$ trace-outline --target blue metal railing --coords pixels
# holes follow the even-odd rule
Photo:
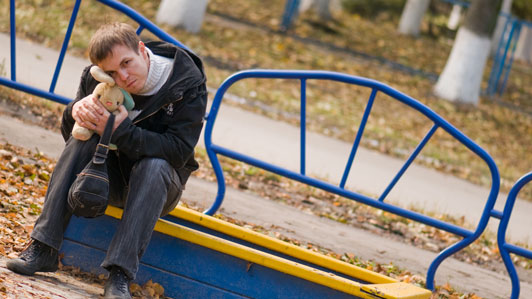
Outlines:
[[[16,32],[15,9],[15,0],[10,0],[10,44],[11,78],[0,77],[0,84],[18,90],[63,104],[68,104],[72,99],[55,93],[55,89],[63,62],[75,23],[80,6],[82,0],[76,0],[64,39],[49,89],[45,90],[16,81]],[[128,6],[118,1],[112,0],[96,0],[99,2],[123,13],[139,24],[137,31],[139,35],[145,29],[146,29],[162,40],[169,42],[186,49],[190,51],[186,46],[170,35],[159,28],[149,20]]]
[[[498,246],[502,258],[512,282],[512,288],[511,299],[519,299],[520,287],[519,279],[513,263],[510,257],[510,253],[516,254],[529,259],[532,259],[532,250],[527,249],[510,244],[506,242],[506,233],[511,214],[518,194],[523,187],[532,180],[532,172],[530,172],[516,181],[509,194],[504,208],[503,215],[500,221],[497,237]]]
[[[522,25],[522,22],[514,17],[506,13],[501,13],[500,16],[506,18],[506,19],[494,57],[493,64],[486,90],[486,94],[490,96],[497,94],[500,96],[503,94],[509,74],[512,65],[516,47],[519,38]]]
[[[296,16],[299,8],[300,2],[300,0],[287,0],[285,4],[285,8],[282,16],[281,23],[281,30],[284,31],[288,30],[291,27],[292,23]]]
[[[445,120],[420,102],[378,81],[339,73],[322,71],[268,70],[247,70],[233,74],[222,83],[217,92],[208,115],[204,138],[207,153],[213,167],[218,183],[218,192],[213,205],[204,212],[210,215],[214,214],[221,205],[225,195],[225,181],[223,172],[217,155],[222,155],[289,178],[395,214],[438,228],[462,237],[462,240],[442,251],[430,265],[427,275],[427,288],[434,289],[435,272],[442,261],[446,258],[467,246],[479,237],[484,230],[491,216],[501,215],[493,209],[499,190],[500,179],[498,170],[492,158],[480,147]],[[293,79],[301,81],[301,102],[303,107],[305,100],[305,90],[307,80],[328,80],[363,86],[371,89],[372,91],[342,178],[339,186],[306,176],[303,165],[299,173],[259,160],[249,156],[212,143],[212,132],[221,103],[225,93],[236,81],[250,78]],[[440,127],[485,161],[491,172],[492,184],[488,198],[476,230],[472,231],[422,214],[401,208],[384,202],[386,196],[432,136]],[[345,189],[345,183],[358,147],[360,139],[374,100],[379,91],[403,103],[420,112],[433,122],[433,126],[380,197],[375,199]],[[305,153],[304,132],[307,128],[303,116],[301,122],[301,166],[305,163]]]
[[[523,27],[523,26],[532,28],[532,22],[521,20],[507,13],[500,13],[500,16],[506,19],[493,60],[493,64],[485,93],[489,96],[493,96],[497,95],[500,96],[504,93],[515,56],[516,47],[520,37],[520,33]]]

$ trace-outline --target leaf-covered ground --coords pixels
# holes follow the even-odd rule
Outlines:
[[[0,144],[0,255],[10,258],[15,258],[27,245],[34,223],[41,211],[50,176],[55,166],[55,161],[49,159],[41,154],[7,144]],[[46,296],[41,296],[37,293],[31,293],[30,287],[21,287],[16,280],[7,276],[0,276],[0,295],[9,298],[50,298]],[[130,290],[138,298],[161,298],[165,291],[159,284],[149,281],[143,287],[133,283]],[[60,272],[88,283],[103,286],[105,279],[104,275],[98,276],[83,272],[76,268],[60,265]],[[11,285],[9,289],[2,286]]]
[[[26,246],[34,223],[41,210],[49,179],[56,162],[39,153],[7,144],[0,144],[0,255],[10,258],[16,257]],[[449,241],[448,237],[428,228],[421,229],[412,225],[408,221],[400,220],[394,216],[370,210],[362,206],[352,206],[341,199],[318,193],[308,194],[308,191],[295,190],[289,181],[282,182],[279,178],[266,175],[260,171],[237,164],[228,164],[231,174],[229,184],[238,188],[251,189],[259,195],[275,200],[281,200],[302,209],[309,210],[320,216],[335,219],[344,211],[357,216],[353,219],[339,220],[352,225],[359,222],[358,226],[380,234],[389,233],[395,234],[399,232],[417,245],[436,251],[438,245]],[[383,264],[361,259],[352,253],[338,253],[314,244],[268,231],[268,229],[219,214],[215,216],[224,220],[308,249],[394,278],[401,281],[422,286],[426,285],[423,277],[396,266],[392,263]],[[9,276],[0,276],[0,295],[20,297],[28,297],[28,289]],[[151,281],[142,286],[132,284],[131,290],[135,298],[164,298],[164,290],[159,284]],[[102,287],[105,281],[105,275],[98,276],[83,272],[76,268],[60,266],[60,274],[71,276],[86,283]],[[479,298],[474,294],[461,294],[455,291],[451,285],[438,286],[433,298],[459,298]],[[194,175],[212,181],[213,177],[208,167],[204,166]],[[206,164],[205,155],[200,153],[197,157]],[[321,208],[310,208],[313,204]],[[9,289],[1,285],[11,285]],[[35,298],[41,298],[35,293]]]

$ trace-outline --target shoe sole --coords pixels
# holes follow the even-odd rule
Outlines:
[[[36,272],[53,272],[57,271],[58,267],[58,265],[48,266],[50,267],[44,267],[41,269],[30,269],[26,266],[24,261],[16,260],[11,260],[6,263],[7,268],[12,271],[16,273],[30,276],[34,274]]]

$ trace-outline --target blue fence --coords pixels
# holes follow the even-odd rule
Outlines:
[[[506,19],[496,51],[493,60],[493,64],[488,83],[488,86],[485,91],[487,95],[492,96],[499,95],[497,96],[502,96],[506,87],[509,75],[514,59],[516,46],[520,37],[521,29],[525,26],[532,28],[532,22],[524,21],[505,13],[501,13],[500,16]]]
[[[437,269],[443,260],[470,244],[479,237],[484,230],[491,215],[497,218],[502,218],[502,213],[493,209],[499,190],[500,179],[498,170],[492,158],[480,147],[429,108],[418,101],[378,81],[339,73],[322,71],[263,70],[247,70],[232,75],[222,83],[216,94],[208,116],[204,135],[206,150],[216,175],[218,184],[218,193],[214,203],[205,213],[212,215],[221,206],[225,193],[225,181],[223,172],[217,156],[219,154],[272,172],[326,191],[331,192],[367,205],[447,231],[463,238],[462,240],[442,251],[430,265],[427,275],[427,287],[434,290],[434,277]],[[225,93],[231,85],[240,80],[250,78],[290,79],[299,80],[301,84],[300,169],[299,173],[271,164],[221,146],[212,142],[212,133],[219,108]],[[465,146],[484,161],[490,170],[492,182],[491,189],[479,222],[477,228],[473,231],[384,202],[386,197],[436,131],[440,128],[444,130]],[[346,161],[346,166],[339,186],[309,177],[305,175],[306,129],[305,113],[306,101],[306,80],[328,80],[363,86],[372,90],[350,154]],[[420,112],[433,122],[433,126],[424,137],[382,194],[377,198],[371,198],[344,188],[347,177],[349,173],[374,101],[379,92],[387,95]]]
[[[518,194],[523,187],[532,180],[532,172],[529,173],[520,178],[513,186],[508,196],[505,206],[503,216],[501,219],[497,236],[497,240],[500,253],[511,279],[512,285],[512,291],[511,298],[514,299],[519,298],[520,288],[519,279],[515,268],[509,254],[512,253],[532,260],[532,251],[506,242],[506,233],[511,214]]]
[[[519,281],[508,253],[517,254],[532,259],[530,251],[505,242],[505,233],[517,194],[522,187],[532,179],[532,174],[527,174],[517,182],[509,196],[503,213],[493,209],[499,190],[499,173],[493,159],[481,148],[466,136],[430,109],[418,101],[378,81],[339,73],[321,71],[267,70],[249,70],[234,74],[225,80],[216,93],[210,112],[206,117],[205,140],[206,148],[218,181],[218,192],[214,203],[205,213],[212,215],[221,206],[225,193],[225,180],[217,155],[221,155],[244,162],[289,178],[398,215],[447,231],[463,238],[440,253],[431,264],[427,273],[427,287],[434,290],[434,278],[437,269],[443,260],[467,246],[477,239],[485,229],[491,217],[501,220],[498,237],[500,251],[512,280],[512,297],[519,295]],[[300,172],[294,172],[217,145],[212,142],[212,133],[218,112],[225,93],[237,81],[250,78],[277,78],[299,80],[301,88]],[[386,197],[434,134],[439,129],[444,130],[484,161],[490,170],[492,182],[490,191],[480,219],[475,230],[470,230],[430,217],[386,203]],[[342,178],[338,186],[306,176],[306,88],[308,80],[329,80],[362,86],[372,90],[350,154],[347,158]],[[420,112],[433,122],[433,126],[424,137],[382,194],[377,198],[371,198],[345,189],[345,184],[352,166],[365,126],[375,100],[379,93],[385,94]],[[73,100],[57,94],[54,91],[80,5],[81,0],[76,1],[51,82],[49,90],[44,90],[16,81],[15,0],[10,0],[11,68],[11,78],[0,77],[0,84],[18,90],[64,104]],[[187,48],[183,44],[160,29],[150,21],[126,5],[114,0],[96,0],[99,2],[123,13],[139,24],[137,31],[138,35],[146,29],[162,40]]]
[[[11,78],[0,77],[0,84],[15,89],[60,103],[64,104],[68,104],[72,99],[60,95],[55,93],[55,88],[72,33],[80,6],[82,0],[76,0],[65,36],[61,48],[53,77],[51,79],[49,90],[45,90],[21,83],[16,80],[16,35],[15,4],[15,0],[10,0],[10,50],[11,72]],[[184,48],[188,49],[186,46],[162,30],[149,20],[128,6],[118,1],[110,0],[96,0],[99,2],[123,13],[139,24],[137,35],[146,29],[160,39],[177,45]]]

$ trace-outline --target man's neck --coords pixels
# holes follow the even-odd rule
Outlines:
[[[167,80],[172,70],[173,64],[173,60],[169,58],[158,56],[154,54],[146,47],[147,52],[149,60],[148,77],[147,77],[145,85],[139,93],[139,95],[152,95],[158,92]]]

